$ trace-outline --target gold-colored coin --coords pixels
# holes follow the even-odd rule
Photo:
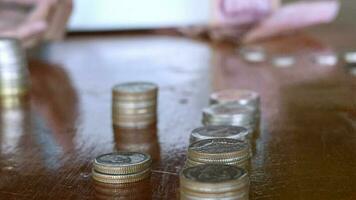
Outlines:
[[[116,152],[114,153],[110,153],[98,156],[94,161],[94,170],[99,173],[110,175],[122,175],[138,173],[143,171],[150,167],[152,162],[150,155],[144,153],[134,152]]]

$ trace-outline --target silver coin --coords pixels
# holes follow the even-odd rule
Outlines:
[[[192,143],[201,140],[205,139],[220,138],[242,139],[244,139],[249,133],[248,129],[245,128],[240,126],[220,125],[209,125],[203,127],[197,128],[192,131],[190,138],[190,142]]]
[[[258,93],[251,90],[233,89],[226,89],[228,90],[223,90],[215,92],[210,95],[210,103],[212,104],[225,103],[232,102],[236,102],[242,105],[249,105],[258,107],[259,105],[260,98]]]
[[[295,64],[296,61],[294,57],[292,56],[275,56],[272,61],[272,64],[276,67],[281,68],[285,68],[290,67]]]
[[[192,143],[189,147],[190,150],[193,150],[199,152],[206,153],[210,153],[214,154],[219,153],[224,153],[235,152],[245,150],[249,147],[247,143],[240,140],[233,139],[227,138],[215,138],[213,139],[208,139],[202,140]]]
[[[224,116],[228,117],[242,115],[252,115],[255,113],[255,109],[253,108],[254,107],[241,105],[235,102],[227,102],[229,103],[216,104],[204,109],[203,112],[204,113],[211,116],[219,116],[223,117]]]
[[[246,171],[244,169],[232,166],[227,165],[205,164],[204,165],[200,165],[192,167],[187,168],[182,171],[182,175],[186,178],[193,181],[204,183],[218,183],[225,182],[233,180],[236,180],[246,175]]]
[[[146,154],[141,153],[137,152],[116,152],[114,153],[110,153],[98,156],[95,160],[95,162],[96,162],[103,165],[120,166],[134,165],[135,164],[141,163],[148,160],[149,158],[150,157]]]
[[[336,54],[330,53],[328,54],[322,54],[314,55],[313,60],[316,64],[323,66],[333,66],[337,64],[338,60],[338,56]]]
[[[344,59],[347,64],[356,64],[356,51],[349,51],[351,52],[346,52],[344,55]]]
[[[120,84],[114,86],[113,90],[114,92],[129,93],[129,94],[144,93],[153,91],[157,89],[157,85],[153,83],[145,82],[129,82]]]
[[[4,65],[15,64],[20,64],[24,63],[25,56],[19,41],[17,39],[11,38],[0,38],[0,67],[1,69]]]
[[[245,46],[247,47],[243,47],[240,49],[240,53],[243,57],[243,59],[249,62],[255,63],[262,62],[266,60],[266,56],[265,51],[262,47],[258,46]]]

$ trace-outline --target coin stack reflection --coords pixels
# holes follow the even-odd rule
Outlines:
[[[94,160],[94,164],[92,172],[92,176],[94,180],[99,182],[111,184],[119,184],[137,182],[142,180],[150,176],[151,172],[151,165],[152,161],[150,156],[148,154],[136,152],[118,152],[106,154],[99,156]]]
[[[148,153],[151,157],[153,161],[159,159],[160,155],[160,148],[158,140],[157,131],[157,127],[153,126],[146,128],[137,129],[114,127],[114,134],[115,146],[116,150],[123,151],[131,151]]]
[[[151,195],[150,179],[145,179],[143,180],[138,182],[122,184],[109,184],[98,182],[94,182],[95,198],[105,200],[116,199],[140,200],[148,199],[146,200],[151,199],[152,193]]]
[[[214,139],[207,139],[198,141],[193,143],[189,145],[186,166],[187,167],[195,166],[203,164],[223,164],[236,166],[248,169],[249,164],[250,152],[249,146],[246,142],[239,140],[235,139],[223,138],[216,138]]]
[[[259,115],[255,108],[251,106],[247,105],[242,105],[236,102],[230,102],[224,103],[208,106],[210,107],[203,109],[203,119],[202,123],[205,125],[224,125],[241,126],[247,128],[249,132],[249,137],[252,137],[252,133],[256,131],[259,120]]]
[[[181,172],[180,177],[180,199],[183,200],[219,200],[223,199],[236,200],[248,200],[249,194],[249,177],[244,169],[233,166],[225,165],[206,164],[193,167],[186,168]]]
[[[7,96],[22,95],[26,93],[28,89],[29,81],[29,75],[25,55],[18,40],[11,38],[0,38],[0,96]]]
[[[112,114],[113,124],[120,127],[131,128],[144,128],[156,123],[157,98],[158,88],[155,84],[146,82],[131,82],[127,83],[119,84],[113,87],[112,94]]]

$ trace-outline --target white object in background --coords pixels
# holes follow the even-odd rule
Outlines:
[[[96,0],[75,0],[75,8],[68,28],[72,31],[108,30],[119,29],[119,30],[132,29],[147,29],[167,27],[174,27],[186,25],[203,24],[207,22],[209,18],[210,6],[210,0],[171,0],[167,1],[163,0],[150,0],[146,1],[140,0],[106,0],[102,1]]]

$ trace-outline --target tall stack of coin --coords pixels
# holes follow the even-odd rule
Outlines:
[[[183,200],[218,200],[222,199],[237,200],[248,200],[249,194],[249,178],[245,170],[237,167],[226,165],[206,164],[193,167],[186,168],[181,172],[180,177],[180,199]]]
[[[113,124],[120,127],[131,128],[141,128],[150,126],[156,122],[157,98],[158,88],[156,84],[145,82],[128,82],[130,83],[125,83],[114,86],[112,92],[112,114]]]
[[[247,105],[242,105],[238,103],[234,102],[230,102],[224,103],[208,106],[210,107],[203,109],[203,119],[202,123],[205,125],[225,125],[240,126],[244,127],[248,129],[250,136],[257,128],[259,119],[259,115],[255,108]]]
[[[249,145],[245,142],[240,140],[225,138],[217,138],[213,139],[207,139],[198,141],[191,144],[188,149],[187,161],[186,162],[186,167],[194,166],[204,164],[223,164],[236,166],[241,167],[247,169],[249,164],[250,152]]]
[[[244,128],[245,127],[226,125],[207,125],[209,126],[200,127],[193,130],[192,130],[190,138],[190,144],[194,143],[194,142],[206,139],[223,138],[237,139],[240,140],[247,141],[248,129]]]
[[[22,49],[19,41],[15,39],[11,38],[0,38],[0,95],[5,96],[22,95],[26,93],[28,89],[29,81],[29,75],[25,55],[23,49]]]
[[[94,164],[92,172],[92,176],[94,180],[99,182],[113,184],[120,183],[127,183],[136,182],[144,179],[150,176],[151,172],[151,165],[152,161],[150,156],[148,154],[136,152],[118,152],[106,154],[99,156],[94,160]]]

